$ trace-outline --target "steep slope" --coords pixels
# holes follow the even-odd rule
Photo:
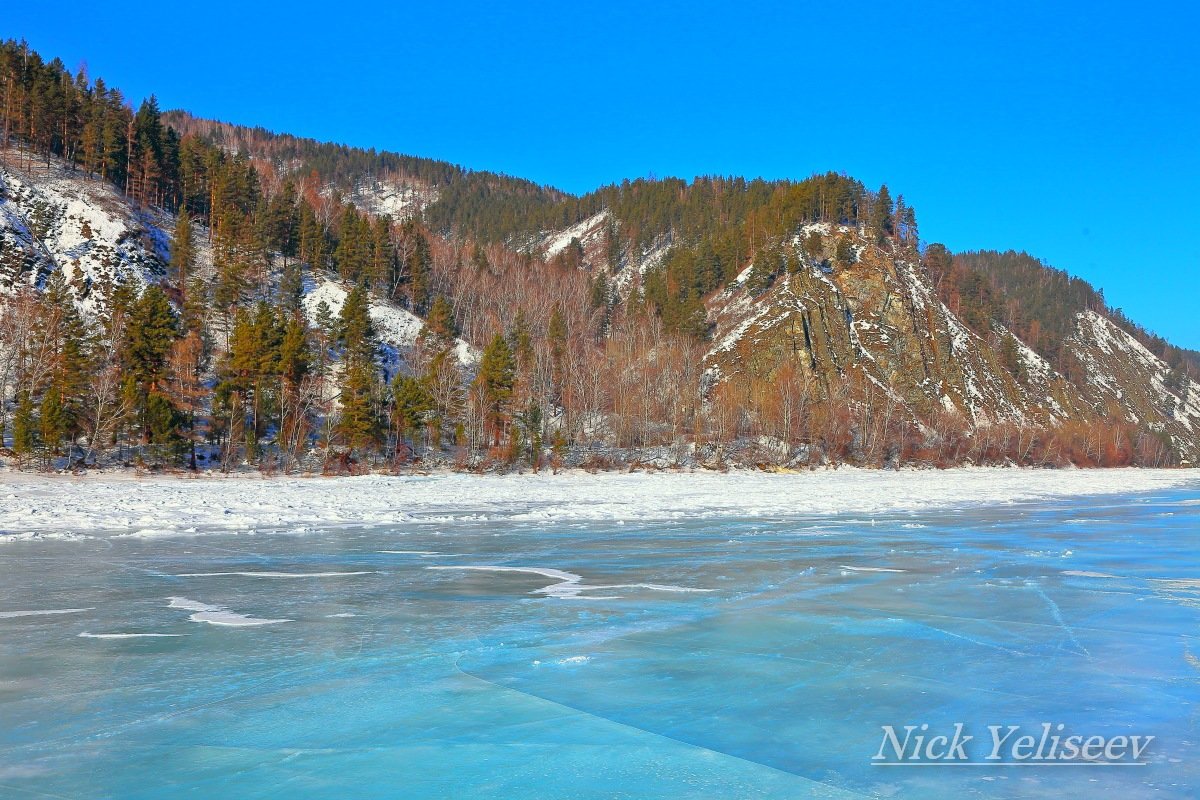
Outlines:
[[[1169,437],[1182,459],[1194,463],[1200,462],[1200,386],[1171,368],[1132,336],[1109,319],[1093,311],[1084,311],[1077,316],[1075,332],[1064,345],[1082,371],[1081,388],[1086,399],[1094,409],[1118,416]]]
[[[51,274],[62,272],[81,312],[90,317],[103,308],[107,293],[116,283],[132,283],[139,292],[148,285],[166,283],[175,216],[158,208],[145,207],[125,197],[108,182],[91,177],[56,158],[31,160],[23,150],[0,151],[0,292],[10,293],[20,287],[43,288]],[[425,320],[389,301],[373,298],[370,312],[384,350],[383,357],[392,372],[408,368],[406,357],[415,346]],[[348,291],[329,275],[319,275],[305,283],[302,304],[313,324],[322,301],[335,318]],[[197,274],[211,280],[215,273],[205,230],[197,228]],[[472,368],[479,355],[467,342],[458,339],[455,351],[463,368]],[[375,204],[393,200],[392,211],[406,199],[382,192],[372,197]]]
[[[53,158],[48,165],[39,158],[30,163],[19,150],[0,151],[0,291],[9,291],[18,286],[42,287],[50,274],[59,269],[67,279],[83,309],[94,309],[97,302],[102,302],[105,287],[117,282],[133,281],[140,286],[163,279],[169,254],[169,237],[163,232],[174,222],[170,216],[156,210],[139,209],[125,199],[109,182],[91,178]]]
[[[1026,348],[1022,352],[1023,382],[1006,369],[991,346],[963,323],[936,297],[913,253],[896,253],[870,242],[861,232],[844,226],[808,225],[792,243],[795,247],[812,232],[824,236],[828,251],[815,258],[798,252],[801,268],[792,274],[756,275],[754,266],[743,272],[731,287],[708,301],[708,310],[715,329],[706,365],[715,380],[734,380],[743,375],[767,379],[788,359],[810,376],[825,395],[850,372],[856,372],[919,419],[926,420],[941,410],[956,413],[975,425],[1002,422],[1048,424],[1078,407],[1079,396],[1058,376],[1051,375],[1046,363]],[[834,242],[841,237],[854,241],[855,262],[833,266]]]
[[[1111,319],[1092,310],[1078,313],[1072,334],[1061,346],[1071,367],[1063,374],[1002,325],[994,322],[986,336],[970,328],[939,299],[914,251],[875,243],[864,231],[843,226],[807,225],[791,243],[800,268],[788,273],[752,265],[706,303],[714,343],[704,359],[710,393],[723,383],[777,382],[786,367],[798,372],[807,392],[826,402],[847,383],[859,385],[858,403],[891,401],[926,432],[945,411],[978,430],[1003,423],[1054,430],[1065,423],[1093,425],[1101,432],[1107,420],[1131,426],[1115,436],[1131,449],[1142,435],[1168,441],[1177,461],[1196,463],[1200,449],[1200,388],[1153,353]],[[815,256],[801,252],[799,245],[813,232],[823,235],[827,250]],[[853,263],[838,263],[833,254],[838,239],[853,241]],[[873,386],[879,398],[872,402],[860,387]]]
[[[374,297],[369,306],[369,313],[378,340],[385,349],[381,360],[393,375],[396,370],[410,371],[407,357],[419,343],[419,337],[425,324],[423,319],[407,310]],[[311,325],[318,324],[324,306],[325,312],[336,318],[340,312],[349,292],[345,286],[328,277],[306,284],[301,304]],[[454,352],[461,366],[472,370],[479,359],[479,352],[463,339],[455,339]]]

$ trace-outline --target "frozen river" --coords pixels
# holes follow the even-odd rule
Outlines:
[[[867,514],[839,508],[790,515],[775,507],[705,516],[683,512],[660,520],[512,513],[315,525],[275,532],[161,530],[130,537],[92,527],[84,539],[45,523],[26,534],[11,527],[0,547],[0,797],[255,797],[571,798],[1035,797],[1194,798],[1200,791],[1200,557],[1200,484],[1175,480],[1157,488],[1073,498],[1045,496],[1000,505],[985,497],[898,508],[881,497]],[[872,764],[885,725],[917,724],[941,731],[957,722],[986,735],[986,726],[1060,724],[1079,735],[1154,735],[1142,765],[884,768]],[[40,496],[23,486],[9,497],[26,525]]]

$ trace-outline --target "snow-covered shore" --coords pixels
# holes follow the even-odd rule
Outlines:
[[[0,541],[44,537],[67,538],[97,533],[151,537],[219,531],[287,531],[419,521],[479,520],[536,521],[634,520],[840,514],[866,515],[1030,501],[1085,495],[1102,495],[1172,488],[1194,488],[1200,498],[1200,470],[1041,470],[990,468],[965,468],[940,471],[827,470],[795,474],[733,473],[583,473],[524,475],[369,476],[344,478],[148,477],[113,475],[78,477],[0,473]]]

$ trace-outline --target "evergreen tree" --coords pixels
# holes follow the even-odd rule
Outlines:
[[[369,298],[365,285],[360,283],[346,296],[337,322],[337,341],[346,350],[346,357],[373,364],[376,352],[375,334],[369,311]]]
[[[182,421],[170,397],[160,391],[154,391],[147,397],[145,417],[149,443],[158,447],[160,453],[174,451],[182,441],[178,431]]]
[[[157,286],[152,285],[146,289],[134,305],[129,316],[126,343],[125,362],[130,373],[139,383],[148,386],[160,380],[163,374],[167,355],[174,340],[178,334],[176,318],[165,293]]]
[[[152,433],[149,400],[150,395],[156,393],[166,371],[167,357],[178,334],[176,317],[164,292],[158,286],[149,286],[129,311],[122,357],[122,362],[135,393],[131,399],[139,422],[142,440],[149,441]]]
[[[552,400],[557,404],[561,399],[565,378],[565,359],[567,351],[568,337],[568,331],[566,321],[560,306],[556,304],[551,314],[547,327],[547,341],[549,345],[551,365]]]
[[[839,267],[848,267],[856,262],[856,256],[852,237],[848,235],[842,235],[837,241],[835,249],[835,261]]]
[[[33,453],[36,443],[35,429],[36,431],[35,408],[33,400],[28,391],[22,391],[18,394],[13,421],[13,452],[20,460]]]
[[[430,300],[431,282],[430,276],[432,261],[428,242],[424,235],[418,230],[414,222],[410,221],[406,224],[403,235],[408,245],[408,253],[405,263],[405,271],[407,275],[410,306],[414,312],[421,314],[426,312]]]
[[[307,323],[298,315],[294,314],[289,317],[284,325],[279,348],[279,373],[290,387],[297,387],[312,367],[312,354],[308,339]]]
[[[170,256],[170,264],[173,278],[178,285],[186,290],[189,285],[196,258],[196,247],[193,239],[191,221],[189,215],[186,211],[181,210],[176,221]]]
[[[498,446],[506,423],[506,416],[515,385],[516,366],[511,348],[503,335],[497,333],[485,349],[482,355],[476,380],[482,390],[488,424],[492,432],[494,446]]]
[[[323,332],[327,339],[331,340],[336,339],[336,335],[337,323],[328,304],[323,299],[317,303],[315,318],[315,322],[319,330]]]
[[[298,228],[299,246],[299,258],[313,269],[321,270],[327,268],[328,245],[326,232],[311,205],[306,202],[301,202],[299,209],[299,224]]]
[[[352,357],[343,363],[338,399],[340,410],[334,431],[349,450],[363,452],[378,441],[379,419],[375,393],[377,379],[373,365]]]
[[[371,229],[368,221],[360,215],[353,205],[348,203],[344,208],[340,220],[337,245],[334,252],[334,261],[339,274],[344,281],[354,283],[370,277],[373,252]]]
[[[508,342],[512,352],[516,359],[518,364],[523,371],[528,370],[532,363],[534,355],[532,331],[527,319],[523,308],[518,308],[508,335]]]
[[[360,451],[378,440],[380,423],[377,390],[377,373],[375,365],[376,346],[373,327],[370,319],[368,297],[365,285],[360,283],[345,298],[337,326],[338,340],[343,349],[342,368],[339,390],[340,412],[335,432],[351,451]]]
[[[892,235],[894,231],[893,203],[888,188],[886,184],[881,186],[872,203],[870,225],[879,242]]]
[[[432,399],[423,382],[411,376],[397,375],[392,384],[393,404],[393,423],[400,438],[408,436],[415,451],[415,436],[425,423],[429,414],[434,408]]]
[[[449,346],[457,334],[455,325],[453,308],[447,299],[442,295],[438,295],[432,303],[421,336],[436,342],[441,346]]]
[[[194,277],[188,284],[183,298],[182,319],[182,324],[185,331],[202,333],[205,329],[210,300],[208,285],[201,277]]]
[[[268,248],[281,254],[286,258],[297,257],[300,247],[301,212],[297,205],[297,198],[295,188],[291,181],[285,181],[278,191],[268,201],[264,215],[264,235]]]
[[[42,445],[46,448],[47,463],[53,454],[57,452],[68,431],[70,420],[61,398],[60,393],[52,387],[43,396],[39,414],[39,421]]]

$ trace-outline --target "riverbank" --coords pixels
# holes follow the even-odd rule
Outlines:
[[[865,516],[1025,502],[1047,499],[1195,487],[1200,498],[1200,471],[1136,469],[1058,469],[986,468],[887,471],[846,468],[791,473],[680,471],[485,475],[442,473],[428,475],[309,478],[209,474],[140,476],[124,472],[76,476],[0,472],[0,539],[85,536],[99,532],[144,537],[186,535],[215,531],[304,533],[309,530],[428,521],[493,520],[529,522],[615,521],[842,514]]]

